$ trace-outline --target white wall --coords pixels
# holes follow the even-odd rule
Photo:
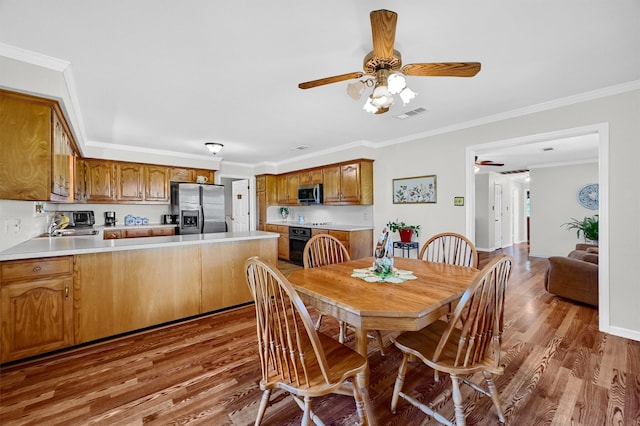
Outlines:
[[[585,241],[577,238],[575,230],[569,231],[561,225],[568,222],[573,218],[581,219],[598,213],[598,211],[586,209],[577,202],[577,192],[583,185],[591,183],[598,183],[598,165],[594,163],[544,168],[530,170],[531,217],[531,231],[530,254],[534,256],[548,257],[553,256],[564,256],[574,249],[576,243]]]

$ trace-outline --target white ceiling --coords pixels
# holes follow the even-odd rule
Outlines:
[[[297,0],[266,1],[162,0],[105,1],[101,0],[0,0],[0,43],[70,62],[80,124],[84,145],[111,144],[136,149],[152,149],[206,156],[204,141],[223,142],[222,161],[252,164],[279,162],[300,156],[360,143],[373,144],[407,140],[539,104],[640,80],[640,2],[636,0],[568,0],[484,1],[416,0],[388,1],[374,0],[313,2]],[[297,89],[300,82],[361,70],[363,57],[372,48],[369,12],[382,7],[399,13],[395,47],[402,53],[403,63],[473,61],[482,62],[482,71],[474,78],[409,77],[409,86],[420,95],[404,108],[399,100],[387,114],[371,115],[362,110],[363,101],[355,101],[345,94],[348,81],[306,90]],[[428,112],[403,120],[393,117],[421,106]],[[500,152],[486,152],[481,158],[507,162]],[[304,151],[293,150],[301,144],[310,147]]]

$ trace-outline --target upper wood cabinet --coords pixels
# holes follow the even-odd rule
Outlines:
[[[299,181],[299,185],[306,185],[323,184],[323,168],[313,169],[301,172],[298,173]]]
[[[203,169],[194,169],[178,167],[170,167],[169,172],[169,181],[178,182],[184,182],[193,183],[197,182],[198,176],[205,176],[206,182],[210,184],[214,182],[215,171],[211,170]]]
[[[116,173],[116,200],[120,202],[131,201],[143,201],[143,169],[142,165],[134,163],[115,163]]]
[[[277,178],[277,184],[278,204],[289,205],[294,205],[298,203],[297,198],[297,193],[299,182],[299,175],[296,173],[289,173],[291,174],[279,175]]]
[[[260,175],[256,177],[256,194],[258,217],[257,230],[266,230],[267,207],[277,203],[277,198],[276,177],[273,175]]]
[[[58,104],[54,101],[16,93],[0,90],[0,176],[0,199],[71,202],[73,198],[74,162],[77,151],[75,143]]]
[[[359,159],[348,162],[338,163],[316,168],[278,175],[262,175],[256,177],[256,193],[259,204],[274,205],[297,205],[297,190],[299,185],[323,184],[323,200],[324,204],[345,205],[373,205],[373,160]],[[262,202],[261,187],[269,176],[275,179],[275,189],[267,187],[264,201]]]
[[[352,163],[346,163],[329,166],[324,168],[324,183],[323,188],[325,204],[359,204],[366,205],[373,204],[373,172],[372,161],[368,160],[360,160]]]
[[[116,182],[116,169],[114,164],[109,161],[94,159],[84,159],[85,169],[86,201],[91,202],[114,202],[116,199],[116,192],[115,188]]]
[[[169,176],[169,167],[146,165],[148,166],[144,166],[144,180],[143,184],[144,190],[144,200],[150,202],[156,202],[165,203],[170,201]]]

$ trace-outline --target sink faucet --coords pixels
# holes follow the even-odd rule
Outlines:
[[[57,213],[52,216],[50,223],[48,227],[48,234],[51,235],[57,230],[59,229],[62,223],[62,217],[63,216],[58,213]]]

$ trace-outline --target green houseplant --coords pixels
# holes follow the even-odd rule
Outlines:
[[[574,218],[569,222],[562,224],[569,230],[576,230],[578,239],[580,235],[582,232],[585,241],[591,241],[597,243],[599,235],[598,236],[599,224],[599,218],[597,214],[591,217],[585,217],[584,219],[580,220]]]
[[[387,224],[388,229],[392,232],[398,232],[400,236],[401,242],[410,242],[412,238],[413,232],[418,238],[420,229],[420,225],[409,225],[402,221],[398,221],[396,218],[396,221],[389,221]]]

